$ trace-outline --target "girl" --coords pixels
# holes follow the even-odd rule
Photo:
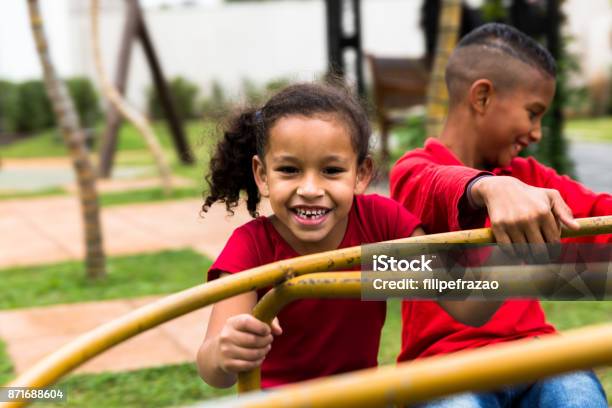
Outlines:
[[[347,92],[326,85],[302,84],[290,86],[274,96],[260,109],[245,111],[232,121],[211,161],[209,177],[210,191],[203,207],[204,212],[216,201],[224,202],[228,211],[237,206],[242,189],[247,193],[246,205],[254,220],[235,230],[222,252],[209,270],[209,280],[280,260],[312,253],[423,234],[419,220],[397,203],[378,195],[362,195],[372,176],[372,161],[368,154],[370,129],[367,117],[357,101]],[[271,327],[249,315],[262,293],[251,292],[214,304],[205,338],[197,357],[200,374],[205,381],[214,387],[229,387],[235,383],[237,373],[262,365],[262,384],[263,388],[376,366],[380,334],[385,318],[386,306],[385,302],[363,302],[357,299],[327,300],[310,299],[293,302],[282,311]],[[262,196],[268,198],[273,212],[271,217],[258,217],[257,206]]]

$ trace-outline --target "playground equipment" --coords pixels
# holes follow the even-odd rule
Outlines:
[[[151,124],[146,117],[126,102],[118,89],[113,86],[104,68],[100,49],[98,15],[99,4],[98,0],[91,0],[90,14],[92,37],[91,41],[97,74],[101,84],[103,92],[112,105],[109,114],[111,118],[117,117],[115,110],[131,122],[142,136],[153,157],[161,177],[164,194],[169,195],[172,190],[171,170],[160,143],[157,138]],[[110,171],[108,160],[112,160],[112,152],[109,156],[104,154],[109,145],[116,143],[116,132],[118,123],[107,123],[108,129],[115,130],[114,134],[107,135],[101,159],[101,174],[107,176]],[[137,2],[130,1],[130,18],[138,19],[141,32],[146,33],[144,22]],[[166,83],[162,80],[162,87]]]
[[[565,332],[561,335],[549,335],[536,340],[528,339],[490,346],[482,349],[463,351],[448,355],[420,359],[391,366],[381,367],[293,384],[277,389],[273,392],[247,393],[239,398],[216,400],[200,404],[199,408],[254,408],[275,407],[292,408],[305,407],[314,408],[341,407],[362,408],[401,406],[466,391],[486,391],[508,385],[529,383],[547,376],[604,365],[612,364],[612,323]]]
[[[354,268],[361,263],[361,246],[342,249],[304,256],[268,264],[174,294],[141,308],[118,319],[101,326],[81,336],[58,350],[41,361],[6,386],[15,387],[45,387],[53,383],[73,369],[111,347],[144,331],[171,319],[235,295],[271,286],[275,286],[295,277],[315,272]],[[494,238],[490,228],[413,237],[388,242],[395,243],[423,244],[413,246],[414,254],[423,252],[430,243],[492,243]],[[594,350],[596,355],[580,353],[584,360],[564,355],[564,359],[570,359],[573,365],[559,363],[536,373],[544,372],[541,376],[576,368],[611,362],[612,354],[612,328],[608,328],[606,332],[602,334],[601,349],[594,348],[591,337],[589,350]],[[564,230],[562,237],[572,237],[612,233],[612,216],[577,219],[581,228],[576,231]],[[410,382],[403,383],[400,378],[399,382],[389,382],[389,386],[395,384],[403,390],[414,385]],[[0,407],[22,406],[26,403],[0,403]],[[348,280],[347,294],[355,288],[355,282]],[[339,282],[351,276],[342,277]],[[334,394],[339,394],[338,387]],[[305,284],[305,292],[309,290]]]

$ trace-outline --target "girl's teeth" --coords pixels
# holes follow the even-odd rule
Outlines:
[[[318,218],[324,215],[327,212],[324,210],[311,210],[297,209],[296,211],[299,216],[304,217],[314,218]]]

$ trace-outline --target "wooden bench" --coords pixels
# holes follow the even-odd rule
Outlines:
[[[386,167],[389,158],[388,143],[388,135],[392,126],[404,123],[407,116],[407,109],[419,105],[424,105],[429,81],[429,64],[423,59],[379,57],[370,54],[366,55],[372,73],[374,100],[376,107],[377,120],[381,138],[381,164]]]

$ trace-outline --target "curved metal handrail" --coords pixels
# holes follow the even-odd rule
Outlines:
[[[370,408],[408,405],[466,391],[488,391],[502,386],[529,383],[548,376],[606,365],[612,365],[612,324],[604,324],[565,332],[559,335],[548,335],[535,339],[524,339],[446,355],[424,358],[395,365],[374,368],[292,384],[277,388],[272,392],[247,393],[224,404],[214,401],[207,401],[197,407],[267,408],[271,407],[296,408],[300,407],[319,408],[335,407]]]
[[[289,280],[273,288],[263,296],[253,309],[252,315],[263,322],[270,324],[276,315],[288,304],[296,300],[306,298],[358,298],[361,293],[361,272],[323,272],[304,275]],[[238,392],[242,393],[260,389],[261,383],[261,371],[260,367],[238,374]]]

